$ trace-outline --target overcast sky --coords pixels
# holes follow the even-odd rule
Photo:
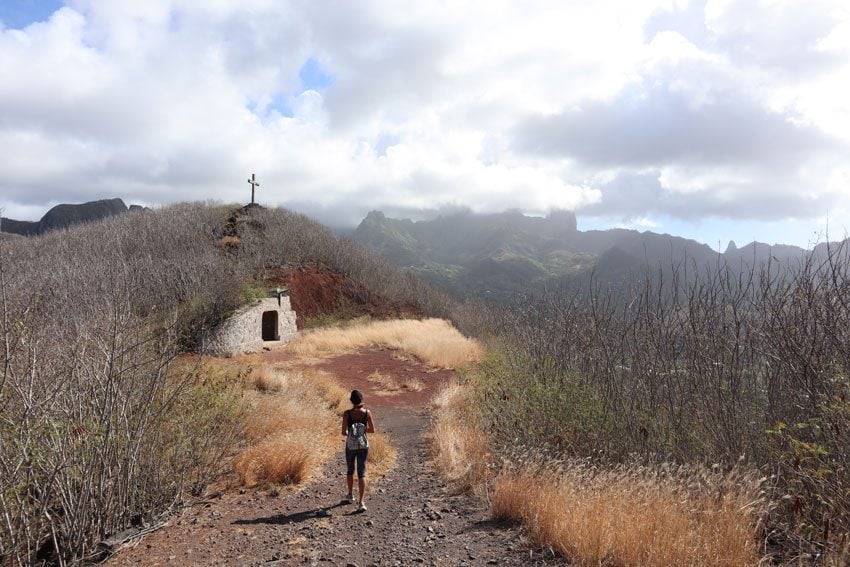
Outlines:
[[[355,225],[371,209],[414,218],[459,206],[486,213],[515,208],[539,216],[556,207],[577,210],[580,228],[623,226],[675,233],[724,248],[728,239],[809,244],[828,223],[831,237],[844,236],[850,209],[850,4],[846,0],[820,1],[469,0],[399,1],[301,0],[0,0],[0,207],[9,218],[37,219],[53,204],[115,197],[148,206],[186,200],[249,201],[248,174],[257,173],[259,203],[292,207],[333,226]]]

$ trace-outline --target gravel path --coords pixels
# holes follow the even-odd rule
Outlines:
[[[472,496],[455,494],[429,465],[423,436],[430,417],[419,403],[424,393],[380,398],[368,383],[360,383],[359,375],[380,362],[384,373],[391,371],[399,376],[418,375],[431,395],[447,375],[432,372],[417,363],[393,358],[391,351],[369,351],[323,364],[324,368],[337,373],[346,386],[357,385],[365,389],[367,406],[373,408],[377,428],[387,433],[399,450],[397,466],[384,478],[370,483],[367,498],[368,512],[355,514],[354,506],[340,503],[345,490],[344,459],[341,451],[307,487],[280,491],[235,491],[187,508],[171,519],[169,526],[145,537],[132,548],[120,552],[109,561],[115,565],[354,565],[360,567],[372,565],[562,565],[546,551],[529,548],[520,527],[490,522],[485,505]]]

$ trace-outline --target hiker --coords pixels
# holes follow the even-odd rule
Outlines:
[[[344,412],[342,420],[342,435],[346,437],[345,445],[347,472],[347,495],[343,502],[353,503],[353,478],[356,463],[358,479],[359,498],[356,511],[364,512],[368,509],[364,503],[365,491],[365,470],[368,451],[368,441],[366,433],[371,433],[375,431],[371,412],[364,408],[362,393],[356,389],[351,392],[350,398],[353,408]]]

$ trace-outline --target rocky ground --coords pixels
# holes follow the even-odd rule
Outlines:
[[[425,402],[451,374],[445,371],[435,372],[414,361],[404,359],[387,350],[371,350],[324,361],[320,367],[334,373],[344,386],[364,389],[367,406],[373,410],[377,429],[388,434],[399,450],[397,464],[384,478],[370,480],[367,512],[357,513],[353,505],[340,503],[345,491],[344,462],[342,450],[307,486],[274,490],[235,490],[214,494],[173,516],[165,528],[149,534],[113,556],[109,562],[115,565],[357,565],[552,565],[561,564],[546,550],[529,547],[520,527],[489,521],[486,506],[472,495],[455,493],[430,466],[424,439],[430,417]],[[421,392],[403,392],[389,396],[364,379],[376,370],[400,379],[414,377],[425,385]],[[264,362],[278,362],[286,356],[275,352],[264,354]]]

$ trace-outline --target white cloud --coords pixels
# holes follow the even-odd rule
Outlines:
[[[24,213],[49,204],[116,196],[146,204],[191,199],[246,200],[246,175],[253,171],[261,178],[258,200],[271,204],[297,203],[309,210],[325,211],[333,222],[354,222],[372,207],[427,211],[449,203],[483,212],[514,208],[538,214],[557,206],[648,220],[651,212],[689,219],[704,214],[750,218],[824,215],[824,208],[849,207],[846,160],[850,139],[850,47],[845,37],[850,16],[840,1],[802,6],[797,2],[606,1],[593,2],[470,0],[449,3],[373,1],[355,3],[308,0],[115,1],[72,0],[48,20],[20,30],[0,30],[0,207]],[[298,72],[312,58],[334,82],[326,89],[304,84]],[[771,206],[757,206],[767,196],[775,199]]]

